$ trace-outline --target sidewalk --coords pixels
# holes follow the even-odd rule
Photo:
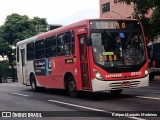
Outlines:
[[[7,79],[3,78],[2,79],[2,83],[9,83],[13,82],[13,79],[10,77],[6,78]],[[15,82],[18,82],[16,79]]]

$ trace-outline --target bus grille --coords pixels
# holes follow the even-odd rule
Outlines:
[[[127,81],[129,82],[125,81],[124,82],[120,82],[112,83],[109,85],[111,90],[119,89],[132,88],[137,88],[140,83],[140,81]],[[124,84],[124,85],[123,86],[123,84]],[[125,86],[125,84],[126,84],[126,85]]]

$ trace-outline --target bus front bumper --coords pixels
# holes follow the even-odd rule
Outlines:
[[[113,90],[121,89],[132,88],[144,87],[149,85],[149,75],[145,76],[147,77],[137,79],[125,80],[117,80],[113,81],[115,80],[110,81],[106,81],[105,79],[105,81],[99,80],[95,78],[96,79],[93,79],[91,83],[92,83],[92,91],[95,92]]]

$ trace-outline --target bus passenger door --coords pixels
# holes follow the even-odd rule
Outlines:
[[[81,71],[82,85],[83,89],[90,89],[90,84],[89,77],[90,79],[89,74],[89,70],[88,55],[89,57],[88,53],[88,49],[86,43],[86,37],[87,37],[85,33],[84,35],[80,35],[79,38],[79,43],[80,47],[79,45],[80,51],[79,49],[80,55],[80,65]]]
[[[22,67],[22,84],[26,84],[26,70],[25,63],[26,65],[25,54],[25,50],[23,48],[21,51],[21,61],[22,65],[21,63]]]

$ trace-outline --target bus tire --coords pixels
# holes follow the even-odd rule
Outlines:
[[[154,79],[155,78],[155,74],[154,73],[150,73],[149,75],[149,79],[150,81]]]
[[[38,89],[36,82],[35,76],[33,75],[31,75],[31,77],[30,82],[32,91],[37,91]]]
[[[70,96],[73,97],[77,97],[78,96],[78,92],[76,87],[76,83],[73,77],[74,76],[70,76],[68,80],[68,91]]]
[[[119,90],[113,90],[109,92],[113,95],[120,95],[121,94],[123,90],[121,89]]]

